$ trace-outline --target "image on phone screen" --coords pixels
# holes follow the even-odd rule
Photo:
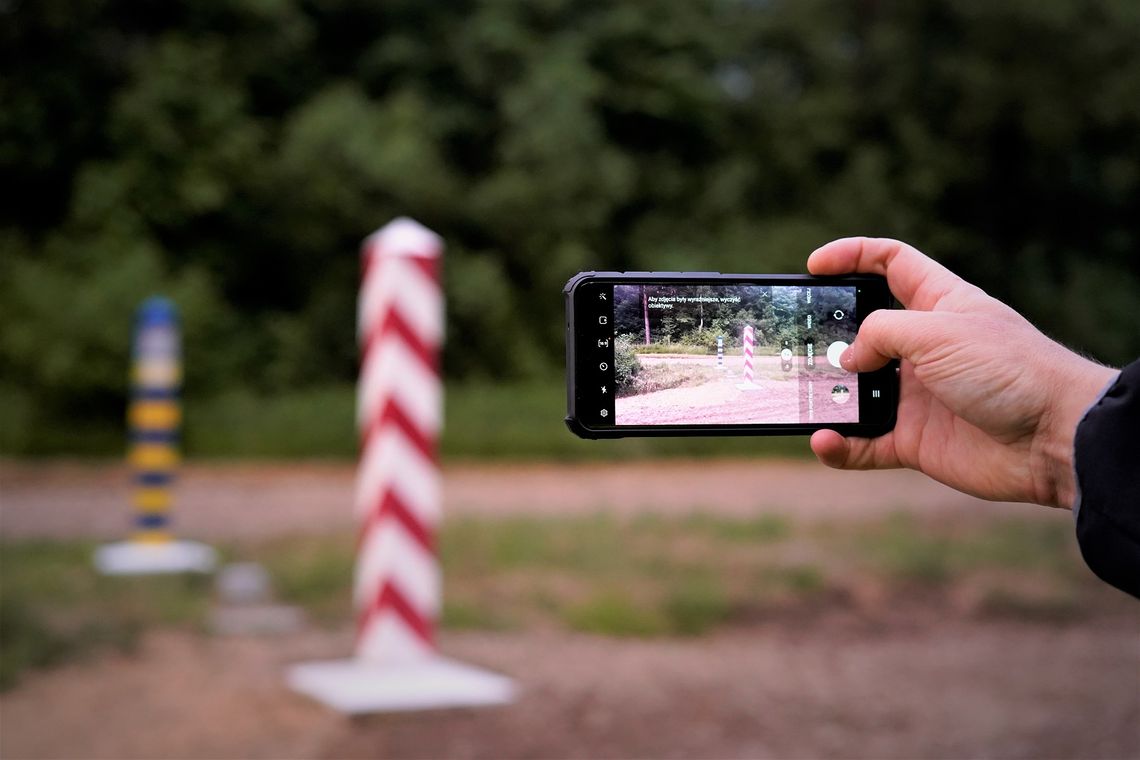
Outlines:
[[[859,376],[841,368],[838,358],[856,337],[856,286],[631,284],[613,285],[614,383],[614,425],[672,425],[853,423],[859,421]]]

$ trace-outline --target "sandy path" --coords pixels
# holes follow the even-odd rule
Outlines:
[[[1062,758],[1125,758],[1140,754],[1140,691],[1135,687],[1140,648],[1135,632],[1140,621],[1135,614],[1074,628],[1012,623],[942,620],[926,614],[926,622],[884,627],[839,619],[796,627],[784,623],[728,630],[697,640],[623,641],[557,632],[444,634],[441,647],[450,655],[499,670],[519,680],[521,699],[507,708],[395,715],[349,722],[286,690],[282,679],[288,662],[339,657],[349,650],[349,637],[341,633],[307,633],[280,640],[204,639],[176,633],[152,634],[134,657],[107,657],[32,676],[18,689],[0,697],[5,729],[0,735],[0,754],[12,758],[254,758],[779,757],[943,758],[947,757]]]
[[[769,512],[806,520],[860,520],[902,510],[938,516],[1004,513],[1062,520],[1069,514],[1028,505],[996,504],[965,496],[911,471],[840,472],[809,461],[681,461],[556,465],[558,464],[448,465],[445,469],[444,508],[449,516],[585,514],[604,511],[623,516],[649,512],[671,514],[703,511],[740,518]],[[353,465],[328,463],[234,464],[195,463],[184,467],[176,489],[175,521],[181,534],[212,539],[250,539],[303,532],[325,533],[342,531],[352,526]],[[129,473],[122,465],[101,463],[20,463],[0,462],[0,535],[5,539],[40,537],[118,537],[129,521]]]
[[[716,356],[677,354],[647,354],[639,357],[643,365],[696,365],[715,371],[708,382],[615,399],[615,418],[619,424],[719,424],[742,423],[858,422],[858,377],[821,363],[810,375],[810,383],[798,367],[787,373],[782,370],[779,356],[758,356],[754,358],[755,371],[752,388],[741,388],[744,382],[742,357],[725,357],[725,370],[716,371]],[[832,398],[832,389],[841,384],[849,390],[845,403],[836,403]],[[810,394],[813,402],[810,407],[800,403],[805,394]]]

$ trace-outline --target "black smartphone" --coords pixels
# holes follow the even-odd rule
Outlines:
[[[897,361],[872,373],[850,373],[839,366],[839,356],[854,339],[861,321],[874,310],[894,307],[885,278],[873,275],[818,277],[806,275],[752,275],[697,272],[582,272],[565,285],[568,411],[566,422],[571,431],[584,438],[613,438],[633,436],[789,435],[830,428],[846,435],[873,437],[893,429],[899,392]]]

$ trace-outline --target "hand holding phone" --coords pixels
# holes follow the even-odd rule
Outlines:
[[[631,436],[809,434],[824,427],[865,438],[885,433],[893,426],[898,396],[897,362],[871,373],[851,373],[840,367],[839,357],[854,340],[860,322],[874,309],[890,308],[893,303],[885,279],[875,275],[824,277],[793,275],[724,275],[716,273],[640,273],[588,272],[578,274],[566,284],[568,427],[582,438],[609,438]]]

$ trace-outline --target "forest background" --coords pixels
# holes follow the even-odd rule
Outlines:
[[[806,302],[801,288],[724,284],[712,285],[615,285],[613,297],[614,312],[613,327],[615,335],[627,337],[638,352],[715,353],[720,339],[722,349],[741,351],[745,325],[754,328],[754,348],[757,353],[777,354],[785,343],[802,356],[804,339],[810,337],[823,346],[837,340],[850,340],[851,321],[843,321],[854,316],[855,288],[817,286],[812,289],[810,304]],[[810,331],[805,326],[809,314],[812,321]]]
[[[396,215],[410,214],[445,237],[448,337],[444,363],[454,409],[509,398],[490,418],[519,413],[526,387],[542,398],[529,408],[558,427],[563,344],[561,286],[579,269],[801,272],[812,248],[838,235],[867,234],[905,238],[1025,313],[1051,335],[1106,362],[1124,363],[1140,353],[1140,4],[1127,0],[840,2],[773,0],[654,0],[642,3],[543,0],[441,3],[280,0],[202,0],[142,5],[114,0],[17,2],[0,8],[0,169],[8,192],[0,210],[0,453],[113,453],[121,449],[131,314],[143,297],[161,291],[178,301],[184,320],[190,453],[349,453],[353,436],[295,433],[330,419],[350,431],[360,239]],[[272,416],[294,434],[241,437]]]

